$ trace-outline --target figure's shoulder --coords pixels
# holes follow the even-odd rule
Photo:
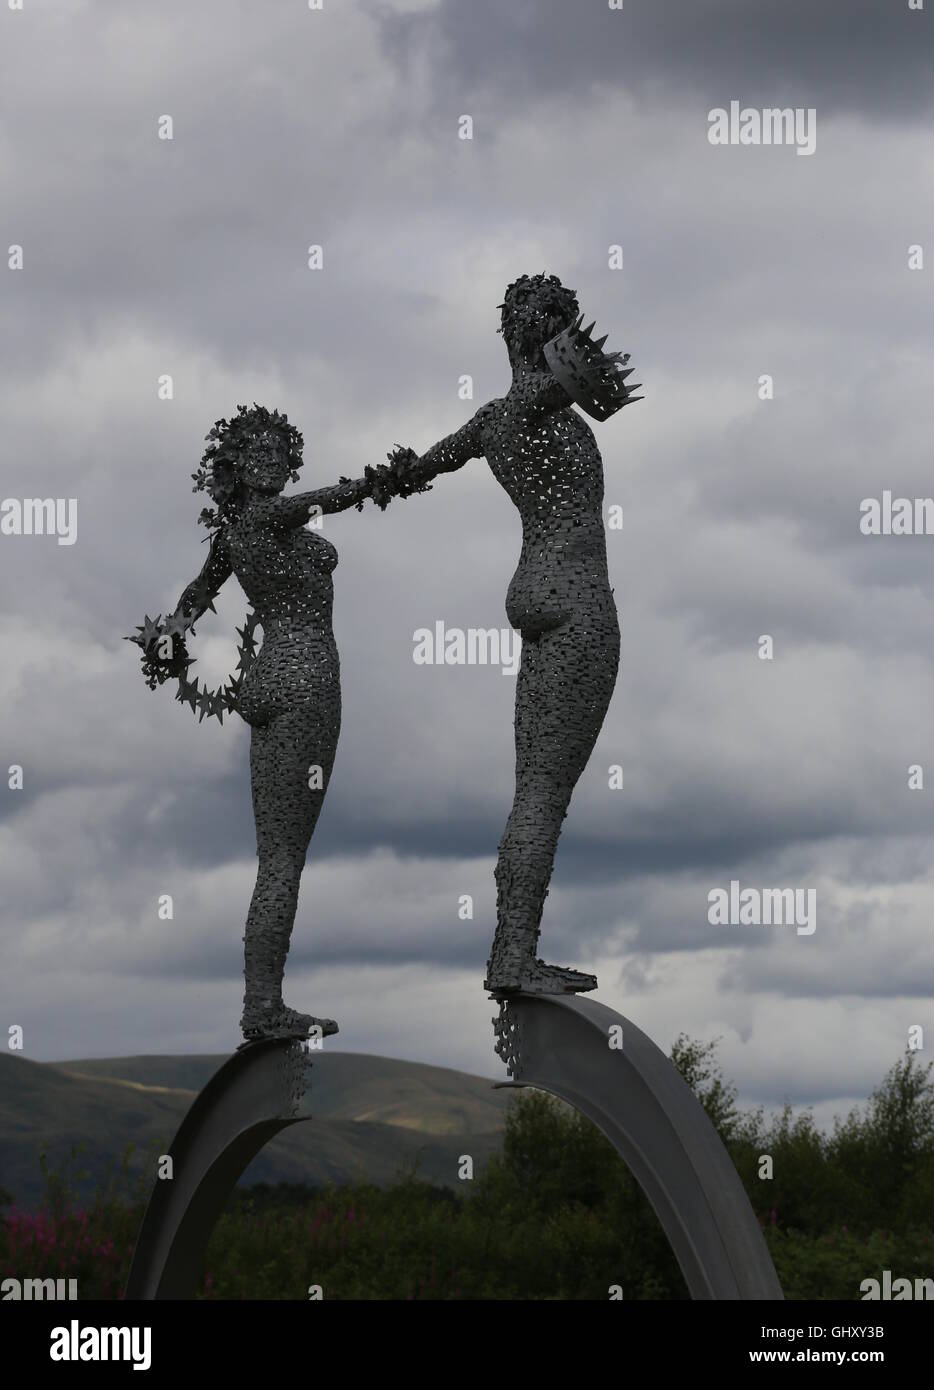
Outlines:
[[[232,565],[229,534],[230,530],[230,522],[226,520],[211,533],[209,540],[209,556],[208,563],[215,569],[227,565]]]
[[[472,419],[471,424],[482,432],[491,426],[500,415],[505,404],[506,398],[494,398],[483,405],[478,409]]]

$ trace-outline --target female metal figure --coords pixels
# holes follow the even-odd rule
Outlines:
[[[501,324],[513,377],[507,395],[483,405],[469,422],[405,468],[408,479],[418,485],[482,456],[521,514],[523,538],[520,559],[506,596],[506,617],[523,638],[515,708],[515,798],[500,845],[496,870],[498,919],[484,986],[494,992],[571,993],[596,989],[595,976],[545,963],[535,955],[560,829],[575,786],[588,761],[605,716],[617,677],[620,635],[608,570],[602,506],[604,490],[602,459],[592,430],[571,404],[602,420],[637,398],[625,383],[632,370],[618,354],[607,354],[581,325],[576,295],[553,276],[522,277],[506,289]]]
[[[152,687],[172,675],[181,677],[180,697],[201,705],[201,713],[223,713],[216,705],[236,710],[251,727],[250,768],[259,865],[244,935],[245,993],[241,1026],[245,1038],[306,1036],[314,1028],[324,1035],[338,1031],[335,1021],[299,1013],[283,1004],[282,983],[306,853],[329,785],[341,723],[340,663],[332,627],[333,573],[338,558],[335,546],[306,527],[311,517],[361,507],[368,496],[384,509],[393,495],[406,495],[415,488],[399,478],[394,464],[365,469],[365,477],[294,495],[282,495],[287,480],[298,480],[303,436],[277,411],[240,406],[234,419],[218,421],[207,437],[211,442],[194,477],[196,490],[207,490],[217,509],[203,511],[200,520],[213,531],[208,557],[197,579],[184,588],[174,614],[163,624],[147,621],[140,630],[144,671]],[[231,574],[235,574],[264,633],[256,661],[240,660],[247,669],[220,695],[188,695],[184,687],[189,660],[183,640]]]

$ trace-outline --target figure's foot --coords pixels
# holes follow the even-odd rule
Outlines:
[[[274,1038],[307,1038],[312,1029],[319,1029],[322,1037],[339,1033],[337,1021],[302,1014],[280,1003],[268,1009],[245,1009],[241,1021],[241,1029],[247,1041]]]
[[[547,995],[586,992],[597,988],[597,980],[595,976],[568,968],[549,965],[537,959],[508,974],[502,972],[490,971],[483,987],[494,994],[520,992],[528,994],[543,994]]]

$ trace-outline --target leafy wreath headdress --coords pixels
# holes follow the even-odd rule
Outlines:
[[[205,437],[209,442],[196,471],[191,475],[194,480],[194,491],[207,491],[216,505],[216,509],[203,508],[198,521],[213,531],[239,512],[242,472],[248,453],[258,434],[277,434],[291,468],[291,482],[297,482],[302,464],[303,435],[279,410],[270,411],[254,402],[253,409],[238,405],[238,414],[230,419],[223,418],[217,421]]]

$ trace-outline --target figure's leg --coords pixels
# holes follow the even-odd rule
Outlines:
[[[524,643],[516,695],[516,788],[514,802],[502,840],[495,874],[497,886],[497,926],[484,986],[493,990],[523,989],[527,992],[560,993],[594,989],[597,982],[592,975],[547,965],[535,958],[541,922],[560,831],[574,788],[593,750],[615,686],[619,656],[619,631],[614,607],[587,618],[577,618]]]
[[[335,726],[334,712],[309,703],[252,729],[250,762],[253,803],[257,834],[258,871],[244,935],[245,991],[242,1027],[245,1037],[304,1036],[316,1025],[326,1034],[338,1031],[334,1021],[298,1014],[285,1006],[282,997],[282,983],[307,849],[321,810],[336,751],[339,717]],[[311,767],[321,767],[321,787],[309,786]]]

